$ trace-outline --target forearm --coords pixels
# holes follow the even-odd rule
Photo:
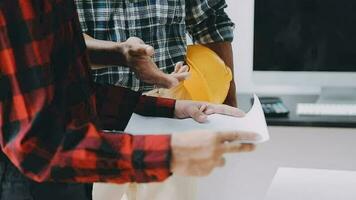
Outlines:
[[[96,39],[86,34],[83,34],[87,48],[91,67],[93,69],[105,67],[107,65],[120,65],[124,66],[125,60],[124,51],[125,51],[123,43],[101,40]]]
[[[225,63],[230,69],[232,73],[232,79],[227,97],[224,103],[235,107],[237,106],[236,93],[236,86],[234,78],[234,69],[233,56],[233,52],[231,42],[217,42],[213,43],[209,43],[205,44],[204,45],[212,50],[219,55],[219,56]]]
[[[139,101],[136,107],[134,112],[145,116],[164,117],[169,118],[173,118],[175,109],[176,100],[167,98],[157,97],[148,96],[142,95],[144,96],[141,96]]]
[[[162,117],[173,118],[174,116],[175,105],[176,101],[173,99],[160,98],[141,95],[141,93],[130,90],[126,88],[109,85],[105,85],[95,84],[96,96],[96,108],[98,116],[98,124],[101,129],[108,130],[124,130],[126,126],[130,119],[133,112],[137,113],[141,115],[149,116]]]
[[[16,165],[18,169],[28,177],[36,181],[41,182],[53,181],[58,182],[81,182],[85,183],[102,182],[115,183],[119,184],[131,182],[138,182],[140,183],[162,181],[171,175],[170,168],[170,135],[135,136],[123,133],[104,133],[96,129],[92,122],[84,126],[62,132],[61,136],[56,135],[59,140],[55,145],[48,147],[48,140],[53,140],[56,138],[49,136],[46,138],[34,138],[31,134],[27,134],[27,139],[14,138],[14,143],[6,144],[2,149],[6,156]],[[46,133],[41,130],[34,130],[39,134],[52,134]]]
[[[214,42],[216,43],[212,43],[202,44],[205,46],[211,49],[212,50],[224,61],[227,66],[231,69],[232,73],[234,73],[233,53],[231,42]]]
[[[1,136],[5,139],[7,134],[18,131],[22,134],[15,136],[10,140],[1,140],[2,150],[8,157],[25,175],[39,182],[47,181],[66,182],[108,182],[117,183],[162,181],[170,175],[170,135],[137,136],[121,133],[103,133],[100,128],[96,127],[96,116],[88,118],[83,116],[88,111],[90,104],[75,105],[79,112],[69,115],[58,106],[50,100],[52,92],[43,91],[35,94],[41,97],[34,100],[33,104],[38,105],[43,101],[50,101],[50,106],[41,106],[37,112],[33,113],[37,118],[31,117],[27,120],[23,120],[20,131],[15,127],[10,126],[10,122],[1,125],[0,128],[9,127]],[[142,101],[138,94],[115,87],[108,87],[102,86],[101,89],[97,88],[97,100],[92,96],[91,102],[105,103],[107,110],[97,106],[98,111],[109,111],[101,114],[110,117],[120,117],[123,121],[128,120],[137,103]],[[105,96],[113,99],[109,101],[102,100]],[[32,106],[28,105],[24,110],[31,110]],[[9,119],[9,115],[5,113],[4,118]],[[119,120],[119,124],[126,123]],[[10,107],[11,111],[17,109]],[[48,107],[53,109],[46,109]]]

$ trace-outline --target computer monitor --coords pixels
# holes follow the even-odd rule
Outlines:
[[[253,69],[253,80],[260,84],[277,84],[297,86],[318,86],[322,87],[322,93],[319,101],[330,101],[334,102],[339,101],[343,103],[356,103],[356,0],[255,0],[254,48]]]

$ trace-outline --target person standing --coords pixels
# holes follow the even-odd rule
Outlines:
[[[133,66],[129,61],[123,66],[113,62],[106,62],[116,57],[118,53],[113,47],[120,46],[125,43],[134,41],[153,47],[154,53],[149,54],[153,59],[151,65],[157,65],[164,73],[172,73],[177,63],[185,60],[187,45],[187,33],[192,38],[193,42],[204,45],[218,54],[230,69],[234,72],[232,45],[234,24],[224,10],[227,6],[225,0],[165,0],[161,1],[127,0],[118,1],[110,0],[75,0],[83,33],[90,55],[102,55],[100,56],[91,56],[94,65],[106,66],[105,68],[93,69],[94,82],[124,86],[133,90],[145,92],[150,91],[156,87],[146,81],[141,81],[139,76],[135,76],[135,70],[127,66]],[[187,198],[184,194],[190,193],[189,199],[194,199],[195,184],[193,179],[175,177],[157,187],[151,186],[143,186],[131,185],[129,190],[122,187],[113,186],[120,194],[126,189],[132,197],[136,195],[159,199],[155,194],[161,193],[163,197],[166,191],[173,191],[177,199]],[[236,90],[234,79],[232,79],[227,97],[224,103],[231,106],[237,107]],[[109,197],[102,194],[94,193],[97,199]],[[107,189],[100,187],[103,192]],[[135,62],[135,66],[141,65]],[[134,192],[139,190],[143,192]]]
[[[88,50],[94,54],[99,50],[108,56],[102,56],[106,59],[112,59],[113,46],[134,38],[142,40],[142,43],[152,46],[155,51],[153,57],[156,64],[160,69],[167,73],[173,72],[175,64],[185,60],[187,44],[187,32],[195,43],[203,44],[218,54],[230,68],[232,72],[234,68],[233,61],[233,54],[231,44],[233,37],[234,24],[230,19],[224,10],[227,6],[225,0],[165,0],[161,1],[127,0],[118,1],[108,0],[75,0],[77,7],[82,29],[84,34]],[[123,86],[136,91],[147,91],[151,90],[155,87],[140,80],[134,74],[133,70],[124,66],[120,66],[114,63],[105,63],[101,62],[101,64],[106,64],[107,68],[97,69],[93,70],[94,80],[100,83],[105,83]],[[232,80],[226,100],[225,104],[236,107],[236,89],[234,80]]]
[[[200,122],[206,120],[206,115],[213,112],[238,116],[242,114],[239,110],[231,107],[200,102],[182,101],[144,96],[139,93],[120,87],[96,84],[91,80],[84,40],[80,29],[74,2],[70,0],[46,0],[40,1],[4,0],[0,3],[0,174],[0,199],[13,200],[89,200],[84,183],[103,182],[110,183],[145,182],[163,181],[173,173],[188,176],[200,176],[208,174],[215,168],[224,164],[223,153],[253,151],[254,145],[233,143],[230,142],[246,139],[254,139],[255,135],[238,132],[204,132],[194,131],[183,134],[171,134],[144,136],[134,136],[126,133],[116,134],[104,133],[105,129],[123,129],[133,112],[153,116],[184,118],[191,117]]]

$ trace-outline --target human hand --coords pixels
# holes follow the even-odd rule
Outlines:
[[[170,75],[176,78],[180,81],[182,81],[188,78],[190,74],[189,72],[189,68],[188,65],[184,65],[184,62],[180,62],[176,63],[174,70]]]
[[[228,115],[237,117],[241,117],[245,116],[245,114],[242,110],[227,105],[221,104],[215,104],[204,102],[193,101],[187,100],[178,100],[176,101],[175,110],[175,117],[180,119],[187,118],[192,118],[196,121],[202,123],[207,121],[207,116],[215,113],[218,114]]]
[[[192,132],[173,134],[172,137],[171,144],[172,150],[171,171],[177,175],[186,176],[205,176],[210,174],[214,168],[225,166],[225,160],[223,156],[226,153],[230,153],[249,152],[255,150],[255,145],[251,144],[244,144],[238,141],[249,141],[256,140],[257,138],[256,134],[244,132],[223,132],[201,131],[190,131]]]
[[[179,65],[178,70],[171,74],[166,74],[159,69],[154,62],[152,58],[154,54],[154,50],[153,47],[146,44],[140,39],[136,37],[131,37],[122,44],[124,49],[125,65],[130,67],[135,73],[138,78],[144,82],[156,85],[157,87],[166,88],[171,88],[179,84],[180,81],[185,80],[189,76],[189,72],[184,71],[184,67],[182,63],[178,64]]]
[[[178,62],[175,66],[175,68],[173,72],[170,75],[177,78],[177,79],[181,81],[184,80],[189,77],[190,73],[187,71],[189,71],[189,67],[188,66],[183,64],[183,62]],[[172,87],[171,89],[161,88],[157,88],[144,93],[145,95],[159,97],[172,98],[171,91]],[[174,91],[174,88],[173,89]]]

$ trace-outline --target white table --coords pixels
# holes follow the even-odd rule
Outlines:
[[[317,169],[295,168],[279,168],[276,175],[274,177],[270,188],[264,200],[333,200],[337,199],[348,200],[356,200],[356,192],[355,188],[356,182],[356,171],[343,171],[335,170]]]
[[[347,170],[356,170],[356,129],[328,128],[292,127],[270,127],[271,140],[267,143],[260,145],[254,153],[227,156],[227,165],[222,169],[216,171],[208,177],[199,180],[198,193],[198,200],[262,200],[265,195],[276,172],[279,167],[311,168],[320,169]]]

